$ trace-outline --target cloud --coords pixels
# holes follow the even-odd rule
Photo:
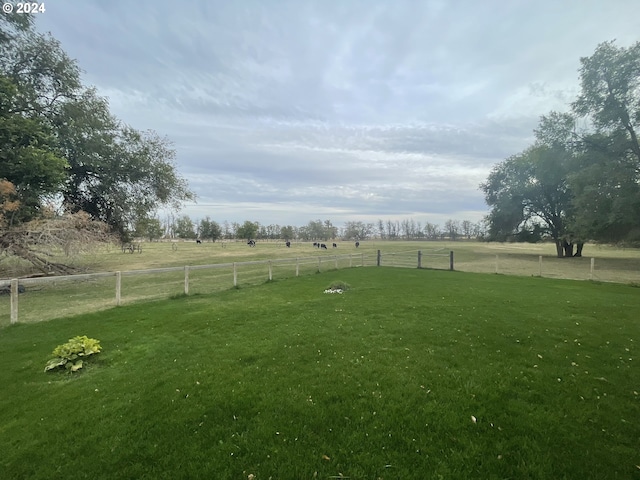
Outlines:
[[[616,38],[622,45],[636,41],[635,0],[503,2],[353,0],[345,3],[301,0],[227,2],[223,1],[113,0],[109,2],[59,0],[37,19],[38,29],[51,31],[83,69],[85,81],[109,98],[113,114],[137,129],[154,129],[174,142],[179,170],[199,196],[198,205],[188,205],[183,213],[241,222],[249,218],[266,223],[301,224],[319,217],[331,218],[336,224],[350,220],[410,216],[436,222],[450,218],[479,220],[487,211],[478,187],[496,163],[529,146],[539,117],[553,109],[562,111],[577,92],[579,57],[590,55],[598,43]]]

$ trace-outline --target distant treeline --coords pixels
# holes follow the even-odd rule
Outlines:
[[[330,220],[314,220],[303,226],[281,225],[276,224],[264,225],[255,221],[246,221],[242,223],[224,221],[220,224],[207,216],[198,222],[193,220],[187,215],[176,216],[168,215],[165,219],[151,218],[139,221],[136,225],[135,236],[153,241],[164,238],[177,239],[199,239],[212,241],[238,239],[277,240],[291,240],[308,241],[338,239],[347,240],[364,240],[374,238],[393,240],[439,240],[447,238],[451,240],[483,238],[487,232],[484,222],[475,223],[468,220],[461,221],[450,219],[442,226],[428,222],[423,223],[414,219],[396,220],[379,220],[375,223],[367,223],[360,221],[348,221],[341,227],[334,226]]]

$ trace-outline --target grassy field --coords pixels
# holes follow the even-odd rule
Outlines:
[[[357,250],[352,242],[339,242],[336,249],[320,250],[307,243],[294,243],[287,249],[283,242],[259,242],[254,249],[241,242],[209,243],[198,245],[193,242],[161,243],[143,243],[141,253],[124,253],[115,246],[80,256],[58,259],[74,263],[81,271],[92,272],[130,271],[174,267],[228,264],[232,262],[301,259],[300,275],[304,275],[335,268],[334,255],[354,255],[351,259],[341,258],[336,267],[343,268],[353,264],[376,265],[377,250],[382,251],[382,265],[417,266],[417,251],[423,252],[423,266],[428,268],[449,269],[448,251],[454,251],[455,269],[459,271],[547,277],[640,284],[640,250],[587,245],[584,258],[559,259],[554,257],[555,247],[550,244],[503,244],[472,242],[397,242],[365,241]],[[58,281],[27,285],[28,291],[19,297],[19,322],[34,322],[110,308],[115,302],[115,278],[81,278],[71,281]],[[125,275],[122,280],[122,303],[166,298],[184,291],[184,271],[135,276]],[[190,274],[190,293],[210,293],[226,289],[233,285],[233,270],[229,267],[225,269],[193,270]],[[264,265],[243,265],[238,268],[237,282],[242,286],[263,283],[268,277],[268,266]],[[295,260],[286,264],[273,263],[273,278],[278,279],[295,276],[296,267]],[[0,278],[18,275],[21,266],[6,259],[0,262]],[[4,294],[0,299],[0,327],[8,325],[10,321],[9,296]],[[590,269],[591,257],[595,257],[595,269],[592,276]]]
[[[555,246],[549,243],[531,244],[493,243],[470,241],[447,242],[387,241],[362,241],[357,250],[352,242],[337,242],[339,248],[324,250],[315,249],[309,242],[292,243],[291,248],[286,248],[282,241],[258,241],[256,248],[250,248],[243,242],[205,243],[198,245],[193,241],[172,243],[168,242],[142,243],[142,253],[124,253],[114,246],[97,250],[91,253],[69,257],[59,257],[54,259],[72,264],[87,272],[124,271],[191,265],[199,265],[295,257],[321,256],[328,257],[337,254],[356,253],[374,256],[379,248],[383,252],[422,251],[426,254],[455,252],[457,270],[494,273],[497,254],[499,273],[530,276],[538,274],[539,256],[543,256],[543,272],[551,276],[561,275],[566,278],[589,279],[589,265],[591,256],[596,258],[596,276],[595,280],[613,281],[618,280],[640,281],[640,249],[627,249],[603,245],[586,245],[583,258],[559,259],[555,258]],[[0,278],[9,278],[24,274],[25,265],[0,258]],[[607,278],[609,269],[622,271],[622,277]],[[434,259],[442,267],[447,261]]]
[[[636,366],[640,333],[640,289],[627,285],[441,271],[381,267],[333,271],[206,295],[184,296],[48,322],[10,326],[0,331],[0,349],[5,362],[0,374],[0,479],[105,478],[169,479],[184,478],[249,479],[387,479],[637,479],[640,471],[640,371]],[[75,375],[42,372],[53,348],[79,334],[99,339],[104,349],[87,368]],[[336,279],[352,285],[343,295],[322,293]]]

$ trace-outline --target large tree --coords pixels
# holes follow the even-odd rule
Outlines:
[[[242,225],[238,225],[235,230],[236,238],[241,239],[245,239],[250,240],[255,238],[260,228],[259,222],[254,222],[246,220]]]
[[[144,217],[137,220],[135,227],[134,236],[140,238],[147,238],[150,242],[156,240],[160,239],[164,233],[164,229],[161,222],[159,218]]]
[[[52,213],[47,205],[63,205],[66,213],[79,213],[76,217],[61,216],[57,229],[78,224],[77,219],[95,220],[106,222],[111,230],[125,239],[138,221],[162,206],[176,207],[184,200],[194,198],[184,179],[177,174],[174,162],[176,155],[169,141],[152,132],[140,132],[121,123],[110,114],[106,100],[81,84],[78,65],[68,56],[53,37],[35,32],[30,16],[0,15],[0,180],[8,182],[16,199],[9,216],[4,212],[0,243],[0,251],[31,258],[26,252],[34,247],[23,235],[33,238],[39,225],[48,228],[54,219],[49,215],[46,222],[37,222],[46,214]],[[41,241],[48,238],[55,242],[52,236],[40,236]]]
[[[46,123],[36,116],[29,116],[17,111],[16,93],[19,88],[9,78],[0,76],[0,178],[12,183],[20,202],[20,208],[13,212],[8,227],[18,222],[29,221],[37,216],[46,197],[57,193],[65,182],[68,164],[55,150],[55,139]]]
[[[164,206],[177,209],[182,201],[194,198],[185,181],[177,174],[175,166],[175,153],[169,141],[153,132],[141,132],[122,124],[110,114],[106,100],[97,96],[94,90],[86,90],[77,99],[66,103],[61,113],[55,120],[61,149],[70,164],[67,184],[62,191],[65,207],[71,211],[86,211],[94,218],[108,223],[121,237],[126,238],[138,219],[147,217],[159,207]]]
[[[543,233],[555,241],[558,257],[569,256],[572,252],[567,249],[567,221],[572,210],[571,195],[567,181],[567,175],[570,169],[570,158],[566,150],[540,144],[527,148],[524,152],[511,157],[494,167],[487,180],[481,187],[485,194],[485,200],[491,208],[489,216],[489,238],[498,241],[540,239]]]
[[[182,215],[176,219],[175,233],[178,238],[187,239],[195,239],[196,237],[195,224],[188,215]]]
[[[580,78],[581,92],[571,107],[572,113],[552,113],[542,117],[536,132],[536,142],[532,147],[496,166],[485,183],[481,185],[491,209],[488,219],[489,239],[534,239],[544,232],[556,241],[559,256],[571,256],[575,242],[580,256],[584,240],[613,242],[626,241],[640,242],[640,148],[637,134],[640,123],[640,42],[628,48],[616,47],[612,41],[599,45],[593,55],[581,59]]]
[[[39,214],[45,198],[58,192],[66,177],[65,169],[68,165],[56,147],[56,137],[49,121],[64,101],[72,97],[79,84],[79,71],[75,63],[67,57],[53,38],[34,32],[31,18],[26,15],[0,15],[0,178],[9,181],[15,188],[21,207],[12,214],[10,225],[31,220]]]
[[[591,128],[580,136],[578,144],[580,151],[580,167],[571,178],[576,204],[580,206],[581,214],[576,217],[576,227],[595,240],[608,241],[640,241],[640,147],[638,136],[640,125],[640,41],[627,48],[616,46],[614,42],[606,42],[599,45],[592,56],[581,58],[580,78],[581,92],[572,107],[574,113],[589,122]]]
[[[210,240],[214,242],[222,236],[222,230],[219,224],[208,216],[204,217],[206,218],[201,219],[198,228],[198,233],[200,238],[203,239]]]

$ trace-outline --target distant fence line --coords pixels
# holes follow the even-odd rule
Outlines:
[[[419,250],[388,252],[381,251],[311,257],[301,257],[164,268],[4,280],[0,280],[0,290],[10,291],[9,303],[0,296],[0,325],[19,323],[19,299],[22,303],[21,321],[37,321],[95,311],[121,305],[125,299],[129,302],[165,298],[178,294],[209,293],[243,285],[254,285],[267,281],[344,268],[381,266],[454,270],[454,252],[440,249],[426,252]],[[455,261],[455,270],[469,272],[586,280],[640,283],[640,270],[632,265],[622,265],[609,259],[598,259],[598,270],[596,270],[596,259],[564,259],[506,254],[471,257],[463,252]],[[136,282],[126,282],[129,277],[143,278]],[[6,301],[9,312],[3,310]],[[80,281],[91,285],[79,285]]]
[[[274,269],[289,268],[289,275],[280,271],[279,278],[301,275],[301,269],[309,273],[332,269],[372,266],[388,266],[422,268],[425,263],[425,257],[450,257],[449,266],[453,271],[453,252],[445,254],[424,254],[420,251],[384,253],[379,250],[375,256],[364,253],[309,257],[303,257],[226,263],[203,265],[189,265],[182,267],[170,267],[139,270],[92,273],[63,276],[0,280],[0,289],[10,287],[10,323],[14,324],[19,322],[19,300],[26,298],[21,292],[30,292],[27,287],[37,285],[44,286],[51,285],[55,288],[66,283],[111,278],[115,278],[115,287],[111,305],[120,306],[130,288],[123,288],[123,277],[150,276],[181,272],[184,282],[180,281],[182,292],[174,291],[164,297],[180,293],[189,294],[192,274],[199,271],[219,271],[228,274],[230,278],[225,281],[218,282],[219,289],[234,287],[238,287],[240,275],[251,276],[253,267],[253,277],[248,279],[246,283],[251,283],[252,278],[258,282],[274,280]],[[215,282],[221,275],[210,277]]]

